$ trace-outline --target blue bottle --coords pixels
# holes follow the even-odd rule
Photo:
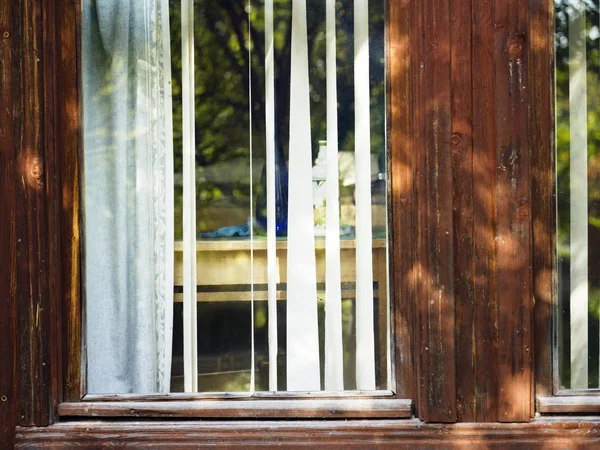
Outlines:
[[[288,212],[288,172],[286,160],[284,156],[283,147],[276,131],[275,148],[275,207],[276,237],[287,236]],[[262,172],[260,186],[258,192],[256,204],[256,217],[257,231],[262,234],[266,234],[267,226],[267,211],[266,188],[267,181],[266,166],[266,162]]]

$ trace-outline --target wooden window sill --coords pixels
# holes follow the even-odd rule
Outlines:
[[[110,401],[106,402],[90,401],[63,403],[58,406],[59,417],[152,418],[243,418],[247,419],[294,418],[306,419],[313,418],[342,418],[397,419],[410,418],[412,413],[412,401],[401,399],[382,399],[378,398],[362,399],[275,399],[270,400],[260,399],[203,400],[187,401]]]
[[[573,395],[559,395],[561,396],[543,397],[538,397],[537,402],[537,409],[540,414],[561,414],[570,413],[593,414],[600,413],[600,397],[596,395],[595,396]]]
[[[107,421],[91,420],[59,423],[46,427],[29,428],[19,427],[16,433],[16,448],[97,448],[109,445],[127,448],[163,448],[192,449],[208,447],[245,448],[345,448],[388,448],[399,449],[432,448],[560,449],[565,448],[597,448],[600,444],[600,419],[587,417],[538,418],[529,423],[497,423],[427,424],[415,419],[403,420],[259,421]]]

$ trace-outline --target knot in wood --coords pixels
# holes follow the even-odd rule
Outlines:
[[[523,34],[517,34],[512,36],[508,39],[507,46],[507,50],[509,59],[513,60],[522,59],[524,51],[525,43],[525,38]]]
[[[520,199],[519,200],[519,205],[518,210],[520,219],[527,219],[529,216],[529,209],[528,205],[529,203],[527,198],[522,198]]]
[[[452,134],[451,141],[452,145],[456,147],[456,146],[460,145],[460,144],[462,140],[462,133],[458,132],[456,132]]]
[[[43,173],[43,167],[41,162],[38,157],[34,157],[31,162],[30,167],[30,176],[31,178],[39,183],[41,180]]]

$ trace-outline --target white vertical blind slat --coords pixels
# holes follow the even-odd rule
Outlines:
[[[583,1],[572,1],[573,11],[569,18],[568,30],[569,38],[569,98],[571,139],[570,144],[570,249],[571,259],[570,274],[571,290],[570,296],[571,338],[571,388],[588,388],[588,227],[587,154],[587,110],[586,65],[586,32],[585,5]]]
[[[194,17],[193,0],[182,0],[182,95],[183,123],[183,240],[184,247],[183,256],[184,273],[183,290],[184,372],[184,388],[186,392],[196,392],[198,388],[197,383],[197,344],[196,247],[196,212],[195,191],[196,187],[195,174],[195,137],[194,88]]]
[[[267,184],[267,262],[268,284],[268,336],[269,358],[269,390],[277,391],[277,355],[278,347],[277,324],[277,300],[276,295],[277,273],[276,246],[276,228],[275,163],[275,142],[274,61],[273,14],[273,0],[265,0],[265,58],[266,102],[266,162]]]
[[[320,390],[320,374],[317,307],[316,270],[312,197],[306,193],[312,192],[312,168],[308,57],[306,0],[292,0],[291,62],[290,105],[289,162],[289,189],[287,297],[287,389],[291,391],[309,391]]]
[[[248,37],[249,41],[248,48],[248,59],[249,63],[248,72],[248,85],[249,99],[248,103],[249,127],[249,169],[250,187],[249,216],[254,219],[254,212],[253,208],[254,194],[253,188],[254,184],[253,175],[253,125],[252,114],[253,110],[252,87],[252,70],[251,66],[252,56],[252,51],[251,30],[252,24],[251,19],[252,1],[248,0],[247,8],[248,18]],[[254,283],[254,222],[250,219],[250,289],[251,287],[250,326],[251,354],[250,381],[250,389],[253,393],[256,387],[255,370],[256,364],[254,326],[255,322]]]
[[[357,390],[375,390],[374,324],[373,303],[372,238],[371,183],[370,137],[370,110],[368,4],[368,0],[354,0],[354,32],[355,44],[354,48],[355,102],[355,159],[356,181],[356,278],[356,370]]]
[[[325,316],[325,389],[331,391],[344,390],[343,367],[341,288],[340,240],[339,233],[340,224],[338,154],[338,143],[336,49],[336,25],[335,0],[327,0],[326,7],[326,75],[327,97],[327,141],[326,214],[326,283]]]

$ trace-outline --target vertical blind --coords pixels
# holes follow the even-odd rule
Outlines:
[[[290,50],[288,192],[286,315],[286,387],[290,391],[344,390],[342,323],[340,241],[340,207],[338,155],[338,116],[336,22],[336,1],[326,0],[326,64],[327,132],[326,161],[327,165],[325,250],[326,254],[324,376],[323,387],[321,377],[317,296],[317,271],[312,191],[313,187],[313,158],[311,128],[311,118],[307,0],[292,0]],[[371,104],[369,64],[369,1],[355,0],[353,5],[355,130],[354,139],[356,224],[355,228],[356,250],[356,364],[356,387],[360,390],[374,390],[376,386],[372,234]],[[194,0],[182,0],[181,17],[182,26],[183,150],[183,274],[184,382],[186,392],[196,392],[198,376],[196,270],[196,167],[194,138],[198,132],[194,120],[194,71],[203,69],[194,65]],[[264,46],[266,182],[266,221],[269,389],[277,391],[277,363],[279,343],[277,324],[277,284],[278,278],[276,208],[276,139],[275,80],[277,76],[275,64],[274,1],[266,0],[264,4]],[[252,261],[255,236],[251,219],[250,224],[250,248]],[[252,115],[250,111],[250,152],[252,152]],[[253,45],[250,41],[248,59],[252,60]],[[253,275],[251,273],[251,295],[254,302]],[[247,11],[257,6],[248,2]],[[252,96],[252,79],[248,91]],[[253,356],[251,374],[255,372]],[[255,389],[253,376],[250,389]]]
[[[571,368],[572,372],[571,387],[578,388],[587,388],[588,346],[588,235],[587,231],[588,211],[587,166],[587,113],[585,16],[582,7],[578,12],[572,13],[568,31],[570,36],[569,55],[570,62],[569,73],[569,95],[571,142],[570,169],[571,191],[570,211],[571,219],[570,233],[571,253],[571,267],[570,271],[571,285]]]

